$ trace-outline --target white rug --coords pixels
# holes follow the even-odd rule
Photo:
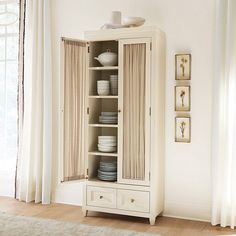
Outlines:
[[[29,217],[11,215],[3,213],[0,213],[0,236],[75,236],[79,235],[80,236],[90,236],[94,235],[99,236],[150,236],[155,234],[142,233],[131,231],[125,230],[121,230],[108,227],[101,227],[93,226],[77,223],[72,223],[61,221],[54,220]]]

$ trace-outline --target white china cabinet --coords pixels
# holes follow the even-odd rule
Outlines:
[[[69,152],[71,147],[69,128],[74,132],[77,131],[81,142],[76,146],[81,155],[80,158],[81,168],[87,169],[80,179],[84,179],[83,212],[86,217],[90,211],[104,212],[149,218],[150,224],[154,224],[156,218],[163,210],[164,178],[164,140],[165,72],[165,34],[156,27],[139,27],[133,28],[101,30],[85,32],[85,41],[62,38],[61,47],[62,52],[61,101],[61,130],[60,134],[61,146],[61,158],[66,162],[65,149]],[[84,43],[85,53],[81,60],[86,60],[80,65],[84,67],[75,70],[83,70],[82,79],[84,83],[74,91],[72,85],[65,88],[66,82],[65,75],[69,64],[72,75],[74,69],[72,64],[64,63],[65,58],[64,45],[66,41]],[[117,161],[117,181],[103,181],[97,178],[100,160],[104,161],[109,160]],[[109,80],[110,75],[118,75],[118,95],[97,95],[97,80]],[[98,151],[98,136],[116,136],[117,152],[104,152]],[[118,63],[114,66],[103,66],[93,58],[108,50],[118,54]],[[99,123],[100,112],[118,112],[118,123]],[[65,118],[81,105],[80,117],[72,120]],[[70,106],[70,96],[84,101]],[[71,109],[66,109],[66,105]]]

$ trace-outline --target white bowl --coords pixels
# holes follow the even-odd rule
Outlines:
[[[111,88],[109,87],[98,87],[97,90],[109,90]]]
[[[115,136],[98,136],[98,140],[117,140],[117,137]]]
[[[124,17],[123,20],[123,25],[128,26],[135,27],[143,25],[145,23],[145,19],[141,17]]]
[[[111,83],[107,80],[105,81],[103,80],[98,80],[97,83],[97,85],[109,85]]]
[[[105,147],[107,148],[102,147],[98,147],[98,150],[102,152],[115,152],[116,151],[116,147]]]
[[[107,93],[107,91],[105,92],[98,92],[98,95],[102,96],[106,96],[111,94],[110,93],[109,90]]]

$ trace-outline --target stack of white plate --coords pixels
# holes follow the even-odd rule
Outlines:
[[[98,80],[97,83],[97,91],[98,95],[109,95],[110,91],[110,84],[108,80]]]
[[[115,152],[117,149],[117,140],[116,136],[98,136],[98,150],[102,152]]]
[[[98,173],[98,177],[100,180],[109,181],[116,181],[117,179],[117,162],[115,161],[100,161],[100,163]]]
[[[118,75],[110,75],[110,80],[111,90],[111,94],[114,95],[118,95]]]
[[[109,124],[117,124],[118,122],[118,113],[116,112],[101,112],[101,116],[99,116],[99,121],[100,123]]]

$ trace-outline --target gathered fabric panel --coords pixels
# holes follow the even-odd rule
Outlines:
[[[70,41],[65,40],[64,45],[64,166],[64,181],[74,180],[81,179],[85,178],[85,168],[84,147],[85,105],[85,88],[86,66],[86,44],[82,42],[78,42]]]
[[[125,179],[144,180],[145,176],[145,96],[146,96],[145,92],[146,88],[145,84],[146,80],[145,76],[146,72],[146,44],[142,43],[138,44],[130,44],[124,45],[124,66],[123,77],[124,107],[123,146],[123,178]]]

